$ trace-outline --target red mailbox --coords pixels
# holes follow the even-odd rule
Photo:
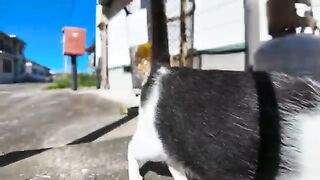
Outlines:
[[[63,41],[64,45],[63,52],[64,50],[64,55],[77,56],[84,55],[85,53],[85,48],[86,34],[86,30],[82,28],[70,27],[64,27],[63,30],[63,34],[64,36]]]

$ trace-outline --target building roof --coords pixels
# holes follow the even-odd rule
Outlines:
[[[0,35],[2,35],[8,38],[8,39],[12,39],[12,40],[22,43],[23,45],[27,45],[26,44],[23,40],[19,38],[15,35],[9,35],[1,31],[0,30]]]
[[[99,4],[107,6],[110,6],[113,2],[115,0],[99,0]]]
[[[127,6],[129,3],[133,1],[134,0],[97,0],[99,4],[103,5],[106,9],[104,10],[103,11],[106,16],[110,19],[120,12],[123,8]]]
[[[240,43],[236,44],[232,44],[220,47],[210,49],[202,50],[194,50],[194,55],[205,55],[203,54],[212,55],[227,54],[240,52],[244,52],[246,48],[245,45],[245,43]]]
[[[93,43],[88,47],[86,48],[86,52],[91,53],[95,51],[95,42]]]
[[[26,62],[30,62],[31,63],[39,66],[43,68],[48,70],[48,71],[51,69],[38,63],[34,61],[30,60],[26,60]]]

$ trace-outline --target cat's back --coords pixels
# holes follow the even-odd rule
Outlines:
[[[320,147],[315,141],[320,137],[317,133],[317,128],[320,124],[319,97],[320,88],[318,83],[307,79],[295,78],[282,74],[254,73],[212,70],[208,71],[202,71],[183,68],[162,68],[150,77],[142,92],[142,108],[149,105],[143,103],[152,98],[154,115],[154,123],[158,135],[168,156],[191,172],[203,175],[201,179],[208,179],[217,178],[222,180],[235,179],[251,180],[255,178],[258,167],[271,166],[266,170],[260,168],[260,172],[270,174],[280,180],[295,177],[304,180],[312,180],[307,177],[314,176],[319,177],[320,168],[316,164],[320,159],[319,155]],[[259,156],[268,157],[269,150],[273,151],[272,158],[259,160]],[[264,141],[268,148],[261,150],[261,141]],[[261,115],[266,123],[261,123]]]

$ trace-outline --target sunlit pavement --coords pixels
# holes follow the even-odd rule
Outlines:
[[[135,125],[136,121],[134,117],[137,109],[130,110],[129,117],[121,115],[119,109],[124,105],[119,102],[108,99],[108,95],[101,96],[102,91],[95,93],[94,89],[79,90],[78,92],[73,92],[69,90],[55,90],[51,91],[43,90],[44,84],[15,84],[11,85],[0,85],[0,169],[0,180],[51,179],[64,179],[77,180],[81,179],[88,180],[106,179],[111,180],[115,179],[124,180],[128,179],[127,174],[127,163],[126,159],[127,149],[127,144],[135,129]],[[145,179],[172,179],[167,177],[161,177],[153,173],[148,173]]]

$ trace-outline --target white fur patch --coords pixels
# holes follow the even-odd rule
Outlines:
[[[175,180],[188,180],[185,174],[185,173],[180,172],[173,168],[174,167],[169,166],[169,170],[172,175],[174,179]]]
[[[165,67],[161,67],[158,71],[160,75],[164,75],[169,73],[169,70]],[[161,78],[161,77],[160,76],[160,78]]]
[[[150,93],[148,96],[144,106],[139,108],[139,117],[136,131],[130,143],[132,150],[132,155],[138,160],[142,162],[149,161],[159,162],[160,161],[164,161],[168,158],[163,148],[163,146],[158,134],[157,130],[155,126],[156,114],[156,109],[157,105],[160,95],[160,86],[158,83],[164,75],[168,73],[168,70],[165,68],[158,69],[159,75],[156,79],[155,83],[151,89]]]
[[[310,114],[302,114],[297,117],[301,120],[301,154],[301,167],[302,169],[301,180],[319,180],[320,178],[320,110],[316,110],[318,111]]]
[[[295,116],[288,117],[288,122],[282,124],[283,129],[282,130],[282,143],[286,145],[281,147],[281,152],[282,166],[287,170],[280,170],[277,180],[319,180],[320,178],[320,110],[319,108],[315,111],[306,113],[302,113]]]

